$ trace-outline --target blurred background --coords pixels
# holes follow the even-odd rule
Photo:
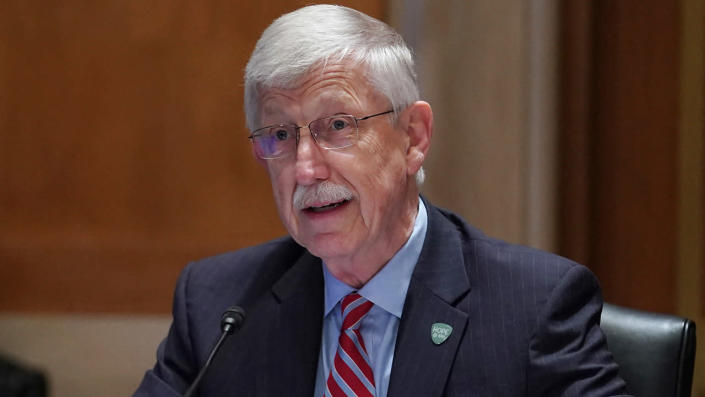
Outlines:
[[[190,260],[250,245],[284,234],[275,210],[266,173],[252,160],[242,110],[242,73],[259,33],[276,17],[312,1],[279,0],[245,1],[1,0],[0,5],[0,355],[47,374],[52,397],[129,396],[154,361],[156,347],[167,331],[173,286],[180,271]],[[580,2],[499,0],[450,1],[412,0],[338,1],[391,23],[416,51],[422,95],[433,107],[437,123],[423,193],[435,203],[456,211],[491,236],[556,252],[589,266],[600,278],[607,301],[635,308],[682,315],[698,321],[700,345],[695,372],[695,395],[705,396],[705,334],[705,0],[600,0]]]

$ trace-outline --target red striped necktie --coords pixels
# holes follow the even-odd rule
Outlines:
[[[353,292],[342,299],[341,306],[343,321],[339,338],[339,343],[334,360],[334,364],[327,380],[325,393],[325,397],[346,397],[350,396],[375,397],[375,385],[374,378],[366,348],[359,327],[362,319],[369,311],[374,304],[368,301],[357,293]]]

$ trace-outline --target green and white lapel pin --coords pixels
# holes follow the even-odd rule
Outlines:
[[[434,344],[439,345],[446,341],[450,336],[452,332],[453,328],[449,325],[445,323],[439,323],[441,322],[432,324],[431,329],[431,339]]]

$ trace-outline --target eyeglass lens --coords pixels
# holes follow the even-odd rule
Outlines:
[[[347,115],[339,115],[312,121],[308,127],[313,138],[320,147],[327,149],[338,149],[353,145],[357,136],[357,123],[355,117]],[[263,129],[253,136],[253,142],[256,154],[261,158],[270,159],[287,156],[296,151],[298,126],[292,125],[278,125]]]

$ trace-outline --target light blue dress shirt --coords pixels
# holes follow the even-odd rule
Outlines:
[[[398,328],[411,276],[419,257],[425,237],[427,224],[427,215],[425,207],[419,198],[419,206],[412,233],[404,245],[381,270],[357,292],[375,305],[363,319],[360,328],[370,359],[376,386],[376,397],[386,397],[389,383]],[[336,353],[342,320],[340,300],[355,289],[332,276],[323,264],[324,282],[324,314],[321,347],[318,364],[315,389],[315,397],[324,396],[325,386]]]

